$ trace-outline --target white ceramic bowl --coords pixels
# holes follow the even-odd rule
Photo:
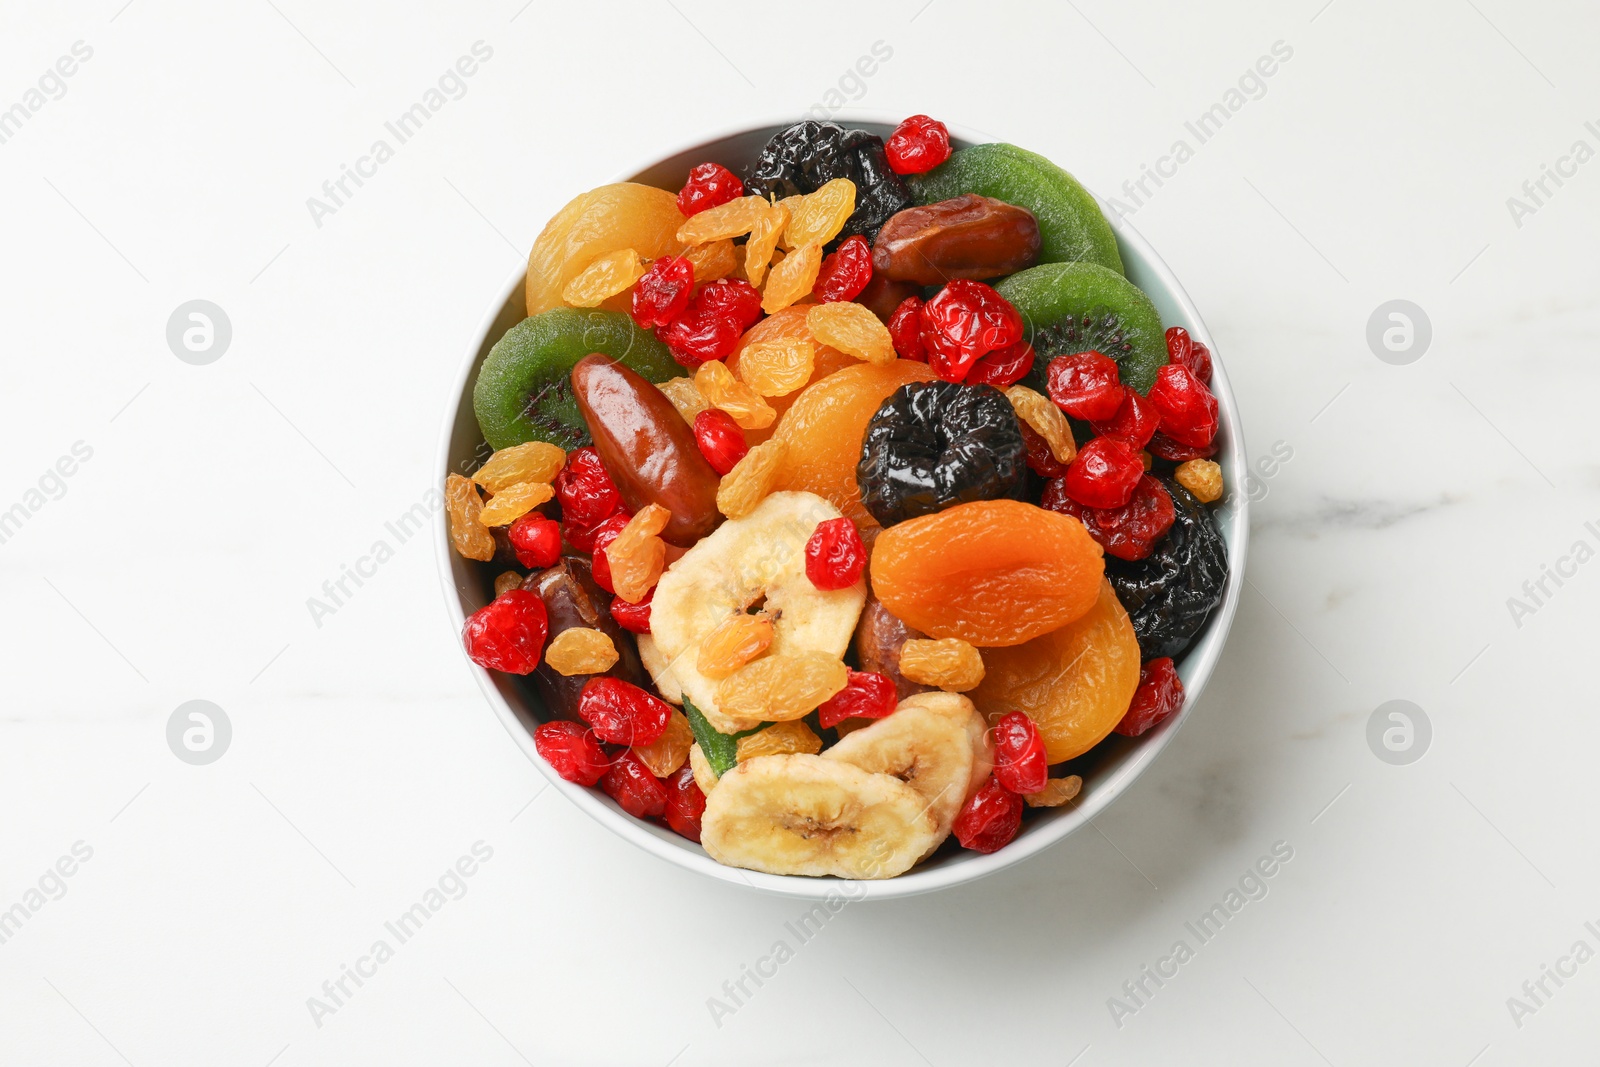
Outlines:
[[[1082,794],[1073,804],[1030,815],[1016,839],[993,855],[950,849],[898,878],[870,883],[865,895],[870,900],[909,896],[970,882],[1022,861],[1081,828],[1121,795],[1168,744],[1198,699],[1219,658],[1237,608],[1244,572],[1248,529],[1245,451],[1236,405],[1222,361],[1193,304],[1169,269],[1131,226],[1108,209],[1128,277],[1150,296],[1166,326],[1180,325],[1211,347],[1215,359],[1211,387],[1220,404],[1219,460],[1230,494],[1214,511],[1228,548],[1230,573],[1225,597],[1178,668],[1188,697],[1180,712],[1137,740],[1112,735],[1087,758]],[[470,666],[489,703],[517,744],[555,788],[608,829],[666,861],[730,883],[790,897],[819,898],[839,885],[834,879],[768,875],[726,867],[710,859],[701,848],[663,827],[630,817],[602,792],[563,781],[537,753],[531,736],[541,711],[531,687],[474,665]],[[525,315],[523,271],[519,270],[474,332],[450,397],[439,450],[436,483],[442,486],[447,472],[470,473],[486,455],[473,410],[472,389],[478,367],[495,342]],[[621,178],[673,189],[680,188],[690,167],[710,159],[739,173],[773,134],[788,125],[787,121],[736,129],[680,150]],[[446,520],[442,511],[434,534],[453,641],[458,641],[466,616],[491,598],[489,570],[451,551]],[[838,121],[887,136],[897,119],[853,113]],[[951,136],[958,147],[987,139],[954,127]],[[1056,161],[1071,170],[1072,159]]]

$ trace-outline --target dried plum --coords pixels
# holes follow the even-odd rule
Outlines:
[[[1020,497],[1026,470],[1026,449],[1015,412],[1003,393],[991,386],[932,381],[903,385],[882,404],[867,426],[857,473],[863,504],[883,527],[970,501]]]
[[[848,177],[856,186],[856,206],[839,235],[841,239],[860,234],[870,243],[888,218],[911,204],[911,193],[900,177],[889,168],[882,139],[862,129],[847,130],[835,123],[806,120],[788,127],[771,138],[744,177],[745,193],[780,198],[813,192],[829,180]]]
[[[1223,595],[1228,575],[1227,549],[1209,509],[1176,481],[1161,479],[1172,500],[1175,516],[1168,534],[1157,543],[1148,557],[1137,561],[1122,560],[1110,555],[1105,558],[1106,575],[1131,619],[1143,658],[1176,657],[1187,649]]]

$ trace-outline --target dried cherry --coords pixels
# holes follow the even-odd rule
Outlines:
[[[804,547],[805,567],[807,577],[818,590],[828,591],[848,588],[859,581],[867,560],[867,550],[853,521],[846,516],[820,522]]]
[[[610,562],[605,550],[620,534],[632,517],[630,513],[620,510],[593,529],[591,536],[592,554],[592,575],[596,583],[607,592],[615,593],[611,572]]]
[[[924,302],[917,296],[908,296],[896,308],[886,322],[897,354],[902,359],[926,363],[928,358],[921,338],[921,310]]]
[[[924,304],[921,310],[921,341],[927,352],[929,365],[941,379],[950,382],[963,382],[976,361],[991,352],[1014,345],[1023,339],[1024,327],[1022,317],[1013,305],[987,284],[967,279],[953,279]]]
[[[666,729],[671,717],[671,706],[637,686],[613,677],[601,676],[590,679],[584,686],[576,708],[579,717],[591,725],[600,739],[614,744],[633,745],[647,745],[655,741]]]
[[[818,707],[819,724],[825,728],[832,728],[845,719],[856,718],[878,719],[889,715],[896,709],[898,701],[898,689],[895,681],[883,674],[870,671],[858,671],[851,669],[846,687]]]
[[[650,617],[654,586],[641,601],[636,603],[626,602],[620,598],[613,598],[608,611],[616,622],[631,633],[642,635],[650,633]]]
[[[688,258],[680,256],[663,256],[655,261],[635,284],[631,308],[632,317],[640,328],[662,326],[679,316],[688,305],[694,285],[693,265]]]
[[[564,780],[587,786],[594,786],[608,769],[610,761],[592,730],[579,723],[564,720],[541,724],[534,730],[534,742],[538,752]]]
[[[558,523],[534,511],[521,517],[511,524],[507,531],[507,536],[519,563],[530,570],[542,570],[552,566],[559,560],[561,551],[561,528]]]
[[[1028,341],[1020,341],[1015,344],[988,354],[977,361],[963,380],[967,385],[986,384],[1004,390],[1020,381],[1030,373],[1035,360],[1035,353]]]
[[[886,144],[886,155],[890,166],[898,174],[923,174],[946,161],[951,154],[949,131],[945,124],[926,115],[918,114],[903,120],[892,133]]]
[[[668,787],[653,775],[641,758],[629,750],[618,755],[600,781],[601,788],[609,795],[629,814],[641,819],[659,817],[665,813],[668,800]]]
[[[699,412],[693,423],[694,434],[700,451],[718,475],[727,475],[749,451],[749,446],[742,430],[732,416],[720,409],[714,408]]]
[[[1044,740],[1037,727],[1028,715],[1020,711],[1011,711],[1000,717],[990,728],[995,751],[994,776],[1003,787],[1016,794],[1029,794],[1043,789],[1048,779],[1048,765]]]
[[[1183,364],[1169,364],[1160,368],[1147,398],[1160,414],[1160,430],[1179,443],[1195,448],[1210,446],[1218,427],[1218,402],[1203,383]]]
[[[706,798],[695,779],[692,766],[686,763],[665,780],[667,793],[664,815],[667,825],[678,834],[698,844],[701,834],[701,821],[706,804]]]
[[[687,217],[739,198],[745,195],[743,185],[739,178],[725,167],[713,162],[707,162],[696,166],[690,171],[686,182],[677,197],[677,205],[680,212]]]
[[[1137,737],[1163,721],[1182,706],[1184,699],[1184,689],[1171,657],[1160,657],[1143,664],[1140,673],[1140,682],[1126,714],[1114,729],[1116,733],[1131,737]]]
[[[1123,399],[1116,412],[1110,419],[1090,424],[1097,435],[1117,438],[1127,442],[1136,449],[1143,449],[1157,430],[1161,417],[1159,412],[1150,401],[1133,389],[1125,389]]]
[[[468,617],[463,632],[464,647],[472,661],[485,668],[520,675],[530,674],[537,668],[548,631],[548,618],[545,606],[539,596],[522,589],[511,589]]]
[[[1167,533],[1174,520],[1174,508],[1169,494],[1159,480],[1147,474],[1140,477],[1129,500],[1122,507],[1103,509],[1084,506],[1068,496],[1064,482],[1058,478],[1047,485],[1040,502],[1041,507],[1078,518],[1082,522],[1092,538],[1110,554],[1123,560],[1139,560],[1149,555],[1155,543]]]
[[[872,252],[864,238],[856,234],[841,242],[837,250],[824,257],[813,290],[813,296],[819,302],[851,301],[864,290],[873,275]]]
[[[1097,351],[1089,351],[1059,356],[1049,362],[1046,373],[1047,387],[1051,399],[1071,417],[1089,421],[1113,419],[1121,405],[1125,390],[1120,382],[1117,362]]]
[[[1162,480],[1174,508],[1174,520],[1166,537],[1143,560],[1127,561],[1113,557],[1105,560],[1105,574],[1129,615],[1144,659],[1180,655],[1188,646],[1222,598],[1228,578],[1227,548],[1209,510],[1177,482]]]
[[[1212,373],[1211,359],[1209,349],[1202,343],[1194,341],[1186,329],[1180,326],[1172,326],[1165,331],[1165,342],[1169,357],[1169,363],[1185,366],[1203,383],[1209,384]]]
[[[563,533],[570,544],[582,551],[593,551],[593,529],[622,507],[621,496],[594,447],[586,446],[569,453],[566,465],[553,482],[556,498],[562,509]]]
[[[982,853],[992,853],[1011,841],[1019,830],[1024,804],[1022,798],[1002,785],[992,774],[978,790],[969,797],[954,821],[953,832],[960,844],[965,848]]]
[[[1067,495],[1079,503],[1091,508],[1119,508],[1127,504],[1145,470],[1137,449],[1121,439],[1110,437],[1096,437],[1083,446],[1070,464],[1062,482]]]
[[[1215,440],[1203,447],[1193,447],[1178,442],[1158,430],[1147,443],[1145,447],[1155,457],[1178,463],[1196,459],[1205,459],[1214,456],[1218,450]]]

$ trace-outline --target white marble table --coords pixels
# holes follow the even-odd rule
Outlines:
[[[1593,10],[1547,3],[1113,5],[825,4],[722,13],[700,0],[631,3],[616,11],[518,0],[384,8],[257,0],[228,5],[102,0],[85,4],[11,3],[0,17],[1,318],[7,329],[0,463],[6,692],[0,717],[0,931],[0,1060],[8,1064],[955,1064],[995,1060],[1064,1064],[1500,1064],[1589,1062],[1600,981],[1600,866],[1595,853],[1595,622],[1600,590],[1600,479],[1595,436],[1600,129]],[[485,706],[447,627],[430,547],[387,530],[427,489],[447,384],[470,332],[549,214],[572,194],[709,129],[848,102],[864,108],[935,114],[1046,153],[1125,204],[1205,313],[1240,395],[1251,454],[1263,458],[1245,600],[1218,675],[1174,745],[1095,828],[990,881],[914,901],[851,904],[802,939],[802,905],[690,877],[630,848],[549,792]],[[165,735],[174,708],[196,698],[224,708],[233,732],[224,757],[201,767],[175,759]],[[168,316],[195,298],[225,310],[232,341],[214,363],[182,363],[166,343]],[[1368,747],[1368,719],[1388,700],[1412,701],[1432,725],[1424,758],[1397,766]],[[1424,309],[1432,340],[1420,359],[1387,363],[1367,344],[1368,317],[1397,298]],[[709,1007],[781,940],[794,950],[730,1015]],[[392,549],[330,614],[307,607],[382,540]],[[444,898],[422,928],[387,929],[444,878]],[[1237,886],[1247,897],[1219,930],[1196,925]]]

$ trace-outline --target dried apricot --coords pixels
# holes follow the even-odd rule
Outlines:
[[[483,504],[476,487],[470,479],[451,473],[447,478],[445,492],[451,540],[457,552],[465,558],[487,562],[495,556],[495,539],[481,519]]]
[[[728,277],[739,267],[735,246],[730,238],[695,246],[685,251],[684,255],[692,264],[695,283],[700,284]]]
[[[835,301],[814,306],[808,313],[808,324],[819,341],[866,362],[881,365],[893,362],[897,358],[892,338],[886,326],[864,305],[848,301]]]
[[[962,504],[890,526],[876,538],[870,566],[873,591],[887,609],[909,626],[935,637],[958,637],[980,647],[1016,646],[1080,618],[1095,604],[1104,570],[1103,552],[1080,521],[1016,500],[989,500]]]
[[[798,753],[819,754],[822,747],[822,739],[801,720],[776,723],[739,739],[736,748],[736,760],[741,762],[761,756]]]
[[[810,194],[785,198],[782,202],[789,210],[790,218],[784,234],[784,245],[789,248],[799,248],[812,243],[820,246],[832,240],[841,230],[854,209],[856,196],[855,184],[849,178],[835,178],[825,183]]]
[[[788,225],[790,216],[788,208],[781,202],[769,206],[769,210],[752,229],[745,246],[744,268],[746,279],[753,285],[759,287],[767,271],[778,243]]]
[[[555,672],[564,676],[602,674],[609,670],[618,662],[619,654],[610,636],[600,630],[583,627],[569,627],[551,640],[544,651],[544,660]]]
[[[1132,624],[1109,583],[1101,580],[1095,605],[1078,620],[1020,645],[985,650],[987,677],[969,696],[992,724],[1008,711],[1023,710],[1034,723],[1045,740],[1048,762],[1054,764],[1082,755],[1106,737],[1125,714],[1139,683],[1140,653]]]
[[[767,278],[763,293],[762,310],[771,315],[808,297],[813,289],[822,259],[822,244],[814,242],[802,246],[773,266]]]
[[[1082,780],[1078,774],[1066,777],[1049,779],[1043,789],[1023,796],[1028,807],[1056,807],[1064,804],[1075,798],[1081,790]]]
[[[763,722],[778,722],[800,719],[847,685],[848,669],[840,658],[818,651],[772,654],[751,662],[720,683],[717,692],[717,704],[724,718],[751,726]]]
[[[719,483],[716,499],[718,509],[725,517],[736,519],[749,514],[773,491],[788,450],[786,442],[774,439],[752,447],[749,451]]]
[[[761,196],[746,196],[698,213],[682,223],[676,234],[677,240],[687,247],[737,237],[750,233],[757,224],[769,216],[770,204]]]
[[[494,452],[483,466],[473,474],[472,479],[490,493],[499,493],[513,485],[524,482],[551,482],[565,464],[566,454],[563,449],[544,441],[530,441]]]
[[[666,544],[658,535],[665,529],[672,515],[668,509],[652,503],[647,505],[631,517],[621,531],[604,549],[614,590],[621,599],[630,603],[641,602],[658,581],[665,566]]]
[[[899,671],[907,679],[918,684],[935,686],[948,692],[964,692],[975,687],[983,680],[985,673],[984,661],[977,649],[966,641],[950,638],[936,640],[913,638],[906,641],[899,651]]]
[[[682,711],[675,708],[671,711],[666,729],[656,740],[647,745],[635,745],[631,749],[656,778],[665,778],[677,772],[690,757],[690,751],[694,741],[690,723]]]
[[[678,377],[658,384],[658,388],[665,394],[684,420],[692,426],[696,416],[712,406],[694,385],[693,379],[686,377]]]
[[[773,341],[751,344],[742,348],[738,365],[738,376],[764,397],[782,396],[793,392],[810,381],[814,368],[815,347],[811,341],[791,337]]]
[[[1069,462],[1076,456],[1076,446],[1070,425],[1064,413],[1047,397],[1025,386],[1013,385],[1004,391],[1018,417],[1047,443],[1055,460],[1064,464]]]
[[[763,429],[773,424],[777,417],[775,411],[760,394],[736,378],[724,363],[713,359],[700,365],[694,376],[694,385],[711,405],[725,411],[744,429]]]
[[[482,508],[480,519],[484,526],[504,526],[550,500],[554,494],[552,486],[545,482],[521,482],[510,486],[495,494]]]
[[[772,621],[764,614],[739,614],[731,616],[711,630],[701,642],[697,655],[696,666],[700,673],[712,679],[726,678],[767,650],[773,642],[774,630]]]
[[[595,307],[607,299],[625,291],[633,285],[644,272],[645,267],[638,253],[633,248],[624,248],[600,256],[569,281],[562,290],[562,299],[566,304],[577,307]]]
[[[678,253],[683,246],[674,233],[685,222],[672,192],[636,183],[619,183],[598,187],[573,199],[552,218],[536,240],[529,256],[525,294],[528,315],[533,316],[563,305],[562,295],[568,283],[602,256],[629,247],[644,260]]]

